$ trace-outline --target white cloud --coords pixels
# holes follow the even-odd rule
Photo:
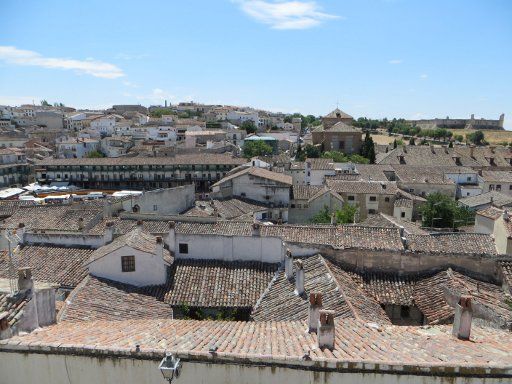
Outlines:
[[[389,60],[388,63],[393,65],[397,65],[402,63],[403,61],[400,59],[392,59],[394,60]]]
[[[121,83],[124,83],[122,84],[128,87],[134,88],[138,88],[138,85],[129,81],[125,80]]]
[[[10,64],[19,65],[35,66],[40,67],[53,69],[72,70],[80,74],[87,74],[95,77],[113,79],[124,76],[124,72],[115,65],[99,61],[89,58],[85,60],[79,60],[63,58],[57,58],[45,57],[36,52],[27,50],[22,50],[12,46],[0,46],[0,60]]]
[[[428,77],[428,75],[426,74],[421,74],[420,77],[420,79],[427,79]]]
[[[339,16],[328,14],[321,11],[321,7],[314,1],[283,1],[273,2],[261,0],[234,0],[240,7],[242,11],[254,19],[262,23],[269,25],[274,29],[305,29],[317,26],[326,20],[339,18]]]

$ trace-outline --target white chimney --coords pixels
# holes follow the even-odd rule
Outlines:
[[[78,220],[78,230],[81,231],[84,229],[84,219],[81,217],[79,217]]]
[[[288,281],[289,280],[290,281],[293,277],[293,258],[290,250],[288,249],[286,249],[285,260],[284,258],[285,270],[285,275]]]
[[[510,218],[508,211],[509,210],[504,210],[503,214],[502,215],[504,221],[508,222]]]
[[[256,222],[255,221],[252,225],[252,236],[260,236],[260,224]]]
[[[158,236],[156,238],[156,245],[155,252],[156,256],[163,259],[163,255],[164,243],[162,237]]]
[[[170,221],[169,224],[169,232],[167,242],[170,251],[176,252],[176,248],[175,250],[176,244],[176,238],[175,227],[175,223],[174,221]]]
[[[23,268],[19,268],[18,271],[18,290],[20,291],[31,290],[33,287],[33,281],[32,276],[31,269],[27,267]]]
[[[453,325],[452,334],[459,339],[464,340],[469,340],[470,338],[472,319],[473,312],[472,309],[471,296],[467,295],[461,295],[459,300],[455,307],[455,315]]]
[[[19,238],[20,240],[20,244],[23,244],[24,242],[24,238],[26,229],[24,223],[20,223],[19,222],[18,227],[16,230],[16,234]]]
[[[103,245],[109,244],[109,243],[113,241],[114,231],[114,222],[110,221],[109,220],[106,224],[103,239]]]
[[[108,219],[112,217],[112,208],[111,203],[110,201],[106,201],[104,206],[103,209],[103,217],[104,219]]]
[[[296,263],[295,281],[296,289],[295,287],[295,292],[298,296],[302,296],[304,294],[305,288],[304,286],[305,274],[302,260],[297,260]]]
[[[331,310],[319,310],[319,318],[317,332],[318,347],[321,348],[334,349],[335,339],[335,331],[334,316],[335,312]]]
[[[309,298],[310,305],[309,306],[308,325],[309,323],[308,330],[310,332],[316,332],[318,327],[319,319],[319,312],[322,308],[322,293],[316,292],[311,292]]]

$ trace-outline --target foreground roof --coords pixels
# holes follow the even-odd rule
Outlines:
[[[474,196],[459,199],[459,203],[460,203],[471,208],[475,208],[484,205],[491,204],[498,207],[508,206],[512,205],[512,197],[499,192],[493,191]]]
[[[274,277],[278,267],[277,264],[254,262],[208,260],[176,259],[171,267],[170,276],[166,285],[149,287],[144,291],[173,306],[186,305],[190,307],[208,307],[213,308],[226,307],[233,308],[237,307],[248,308],[254,306],[269,284]]]
[[[248,175],[273,181],[283,184],[292,185],[292,177],[288,175],[281,173],[273,172],[263,168],[255,167],[250,167],[225,177],[212,186],[222,185],[226,182],[244,175],[248,174]]]
[[[465,233],[457,232],[459,233],[442,233],[427,235],[415,235],[411,234],[407,236],[407,246],[410,251],[416,252],[443,253],[447,254],[451,253],[458,254],[497,255],[497,251],[493,237],[487,234]]]
[[[176,353],[180,357],[193,360],[233,362],[312,367],[337,370],[430,374],[441,375],[512,376],[512,333],[488,328],[473,327],[470,341],[463,341],[452,336],[452,326],[419,327],[384,325],[378,325],[352,319],[335,319],[336,333],[334,350],[317,348],[317,334],[306,333],[306,323],[301,321],[283,322],[236,322],[157,319],[153,320],[64,322],[24,335],[0,341],[0,351],[9,351],[50,354],[55,353],[100,356],[108,355],[127,356],[137,355],[138,359],[157,359],[162,357],[166,351]],[[140,345],[140,352],[135,351],[135,345]],[[215,354],[210,353],[213,347],[217,348]]]
[[[141,293],[140,288],[89,275],[75,288],[67,298],[64,306],[59,314],[59,320],[80,321],[109,320],[152,319],[159,318],[168,319],[173,317],[173,312],[171,306],[159,301],[155,298]]]

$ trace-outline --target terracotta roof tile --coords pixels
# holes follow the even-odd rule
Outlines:
[[[489,255],[497,255],[494,239],[490,235],[471,233],[439,233],[441,234],[421,235],[407,235],[407,246],[410,251],[428,253],[449,253]]]
[[[19,251],[14,253],[14,260],[15,268],[30,267],[35,280],[45,282],[54,283],[66,287],[74,287],[80,283],[87,274],[87,269],[83,266],[93,252],[93,249],[77,248],[49,245],[26,245],[21,247]],[[5,278],[9,278],[8,269],[9,266],[7,253],[0,255],[0,277]]]
[[[158,300],[151,296],[143,294],[139,288],[133,286],[104,279],[89,275],[73,290],[66,300],[66,303],[59,314],[59,321],[123,320],[138,319],[153,319],[157,318],[168,319],[173,318],[173,312],[171,306]]]

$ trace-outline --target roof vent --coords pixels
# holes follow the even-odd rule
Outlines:
[[[319,322],[319,313],[322,308],[322,293],[318,292],[311,292],[309,298],[310,303],[309,307],[308,324],[309,322],[308,331],[311,333],[317,331]]]
[[[304,285],[305,275],[304,268],[302,260],[297,260],[296,263],[295,284],[296,285],[295,292],[298,296],[302,296],[304,294],[305,290],[305,283]]]
[[[455,314],[452,333],[455,336],[459,339],[464,340],[469,340],[471,331],[472,317],[473,313],[472,308],[471,296],[467,295],[461,295],[458,302],[455,307]]]
[[[331,310],[319,310],[319,318],[317,334],[318,343],[318,347],[321,348],[334,349],[335,339],[335,329],[334,318],[335,312]]]

